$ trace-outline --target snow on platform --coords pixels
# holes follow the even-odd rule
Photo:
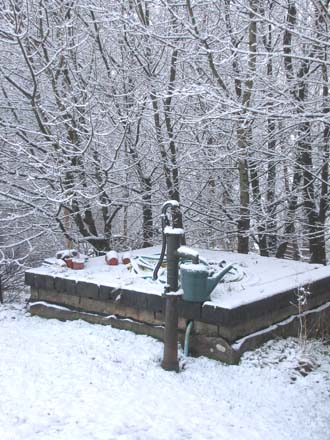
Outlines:
[[[330,266],[325,266],[259,256],[255,254],[246,255],[228,252],[198,249],[200,256],[214,265],[224,260],[228,263],[235,263],[242,279],[238,281],[219,283],[212,293],[210,301],[203,303],[207,305],[212,305],[226,309],[233,309],[245,304],[262,300],[271,297],[276,294],[306,286],[320,280],[330,277]],[[143,278],[129,270],[125,265],[110,266],[105,263],[104,257],[97,257],[88,260],[84,270],[75,271],[71,269],[53,264],[45,264],[38,268],[30,269],[29,273],[65,278],[70,280],[83,281],[120,289],[129,289],[139,292],[161,295],[164,290],[164,284]],[[141,255],[150,256],[160,252],[160,247],[153,247],[145,249],[135,250],[131,252],[132,257]],[[49,259],[49,263],[56,260]]]

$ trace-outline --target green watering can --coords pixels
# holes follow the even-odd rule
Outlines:
[[[201,303],[210,299],[210,295],[216,286],[226,274],[228,272],[233,268],[233,264],[230,264],[217,273],[211,275],[208,269],[204,264],[185,263],[180,265],[180,269],[181,287],[183,291],[183,300],[193,302]]]

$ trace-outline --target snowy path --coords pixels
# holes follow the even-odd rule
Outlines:
[[[79,322],[62,323],[54,320],[49,321],[25,315],[18,305],[0,307],[0,440],[120,440],[128,439],[155,440],[195,439],[202,440],[293,440],[328,440],[330,436],[330,347],[315,343],[311,345],[314,358],[321,366],[304,378],[295,370],[301,354],[295,340],[291,340],[268,344],[256,352],[246,354],[240,366],[228,366],[204,358],[183,360],[186,368],[179,374],[164,372],[159,365],[162,354],[162,344],[150,338],[115,329]]]

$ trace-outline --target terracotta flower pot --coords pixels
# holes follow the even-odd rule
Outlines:
[[[105,257],[106,261],[106,263],[109,265],[118,265],[119,263],[119,257],[117,252],[115,251],[110,251],[108,252],[107,253]]]
[[[65,258],[64,260],[68,268],[73,269],[73,259],[71,258]]]
[[[122,263],[125,264],[125,265],[130,263],[131,261],[130,254],[127,252],[123,254],[122,257]]]
[[[72,268],[75,270],[80,270],[84,269],[85,263],[84,265],[84,260],[82,259],[72,259]]]

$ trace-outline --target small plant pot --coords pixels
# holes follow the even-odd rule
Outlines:
[[[72,259],[72,269],[76,270],[80,270],[84,269],[85,265],[84,260],[80,259]]]
[[[115,251],[110,251],[106,253],[105,259],[107,264],[110,265],[118,265],[119,263],[119,257],[117,252]]]
[[[127,253],[124,253],[122,256],[122,263],[126,265],[130,263],[131,261],[130,255],[127,251]]]
[[[73,269],[73,259],[71,258],[65,258],[64,260],[68,268]]]

